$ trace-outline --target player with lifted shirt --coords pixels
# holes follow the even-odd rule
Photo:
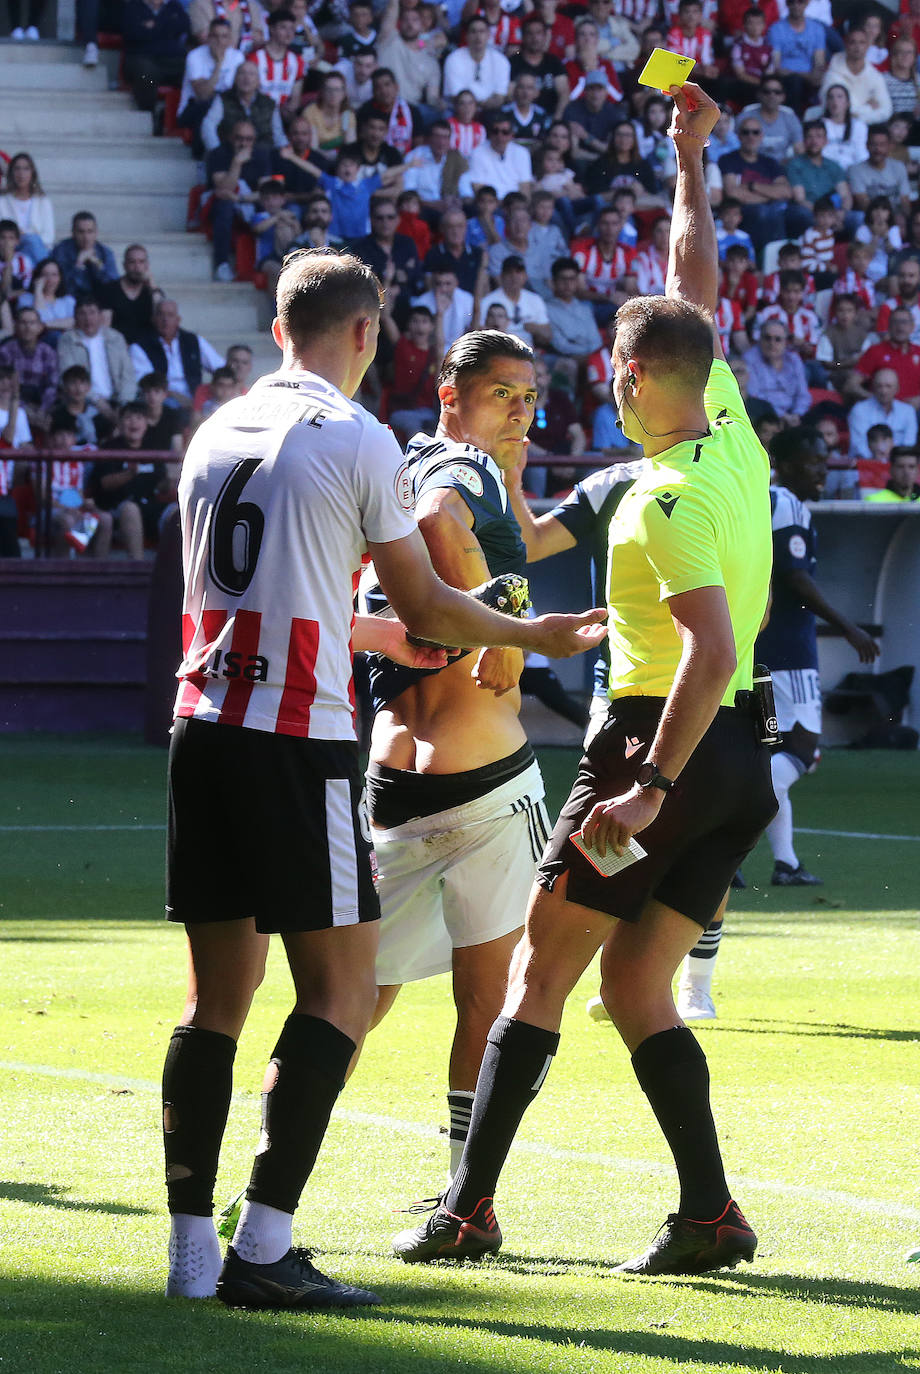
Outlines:
[[[590,648],[600,637],[597,612],[522,622],[497,613],[437,579],[414,517],[405,460],[391,432],[351,400],[375,352],[382,292],[374,273],[352,256],[319,251],[293,255],[281,271],[273,336],[283,351],[283,367],[207,419],[190,443],[179,488],[185,584],[182,663],[169,765],[167,917],[186,926],[190,971],[186,1005],[169,1045],[163,1076],[163,1120],[171,1232],[168,1295],[218,1298],[232,1306],[316,1308],[377,1302],[374,1293],[325,1277],[292,1242],[292,1220],[348,1067],[374,1007],[378,908],[354,724],[353,649],[382,650],[411,665],[433,661],[406,642],[403,624],[354,616],[353,600],[363,559],[369,552],[394,609],[416,636],[462,645],[512,644],[558,655]],[[261,1133],[245,1204],[223,1267],[212,1217],[218,1156],[230,1102],[236,1042],[264,970],[268,933],[281,933],[296,999],[272,1053],[263,1084]]]
[[[486,1036],[504,997],[508,965],[519,934],[535,867],[548,833],[541,773],[519,720],[522,655],[518,649],[485,649],[428,674],[372,658],[371,685],[375,709],[367,783],[382,913],[376,1024],[386,1015],[402,984],[452,970],[457,1021],[448,1074],[452,1172],[461,1155]],[[521,582],[527,554],[504,486],[503,473],[520,461],[537,399],[532,349],[513,336],[495,331],[476,331],[462,336],[448,351],[438,379],[440,418],[435,436],[416,435],[407,451],[419,526],[438,574],[453,586],[471,590],[509,573]],[[508,613],[522,613],[526,599],[511,594]]]

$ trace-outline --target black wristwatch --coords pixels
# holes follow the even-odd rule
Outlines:
[[[641,788],[656,787],[665,792],[670,791],[674,784],[673,780],[669,779],[660,773],[654,763],[649,761],[642,764],[637,771],[636,778],[637,783]]]

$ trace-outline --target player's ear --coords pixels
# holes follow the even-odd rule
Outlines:
[[[371,322],[370,317],[362,317],[355,321],[354,330],[355,342],[359,353],[363,354],[368,350],[368,338]]]
[[[452,383],[443,383],[438,388],[438,396],[442,409],[446,410],[450,409],[455,405],[457,397],[457,389]]]
[[[277,317],[273,319],[271,327],[271,334],[274,341],[279,348],[283,350],[284,346],[284,341],[281,329],[280,322]]]

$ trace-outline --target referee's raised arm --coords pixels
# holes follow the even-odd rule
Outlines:
[[[675,148],[678,169],[671,223],[666,295],[699,306],[714,315],[718,305],[719,260],[714,220],[705,185],[703,150],[720,116],[719,106],[697,85],[688,81],[681,87],[671,87],[674,104],[669,132]],[[724,358],[718,333],[714,328],[714,353],[717,358]]]

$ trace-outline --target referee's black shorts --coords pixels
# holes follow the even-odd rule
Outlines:
[[[752,718],[743,711],[723,706],[665,799],[654,822],[636,837],[648,856],[609,878],[602,877],[568,840],[596,804],[627,792],[635,782],[638,768],[645,761],[664,703],[663,698],[633,697],[612,701],[609,717],[584,754],[570,794],[547,845],[535,879],[550,892],[562,872],[569,872],[566,899],[630,922],[638,922],[645,904],[651,897],[706,927],[711,922],[734,874],[776,812],[768,750],[757,742]]]
[[[174,726],[169,754],[166,918],[187,925],[252,917],[261,933],[304,932],[380,919],[372,868],[373,854],[356,743],[296,737],[182,718]]]

